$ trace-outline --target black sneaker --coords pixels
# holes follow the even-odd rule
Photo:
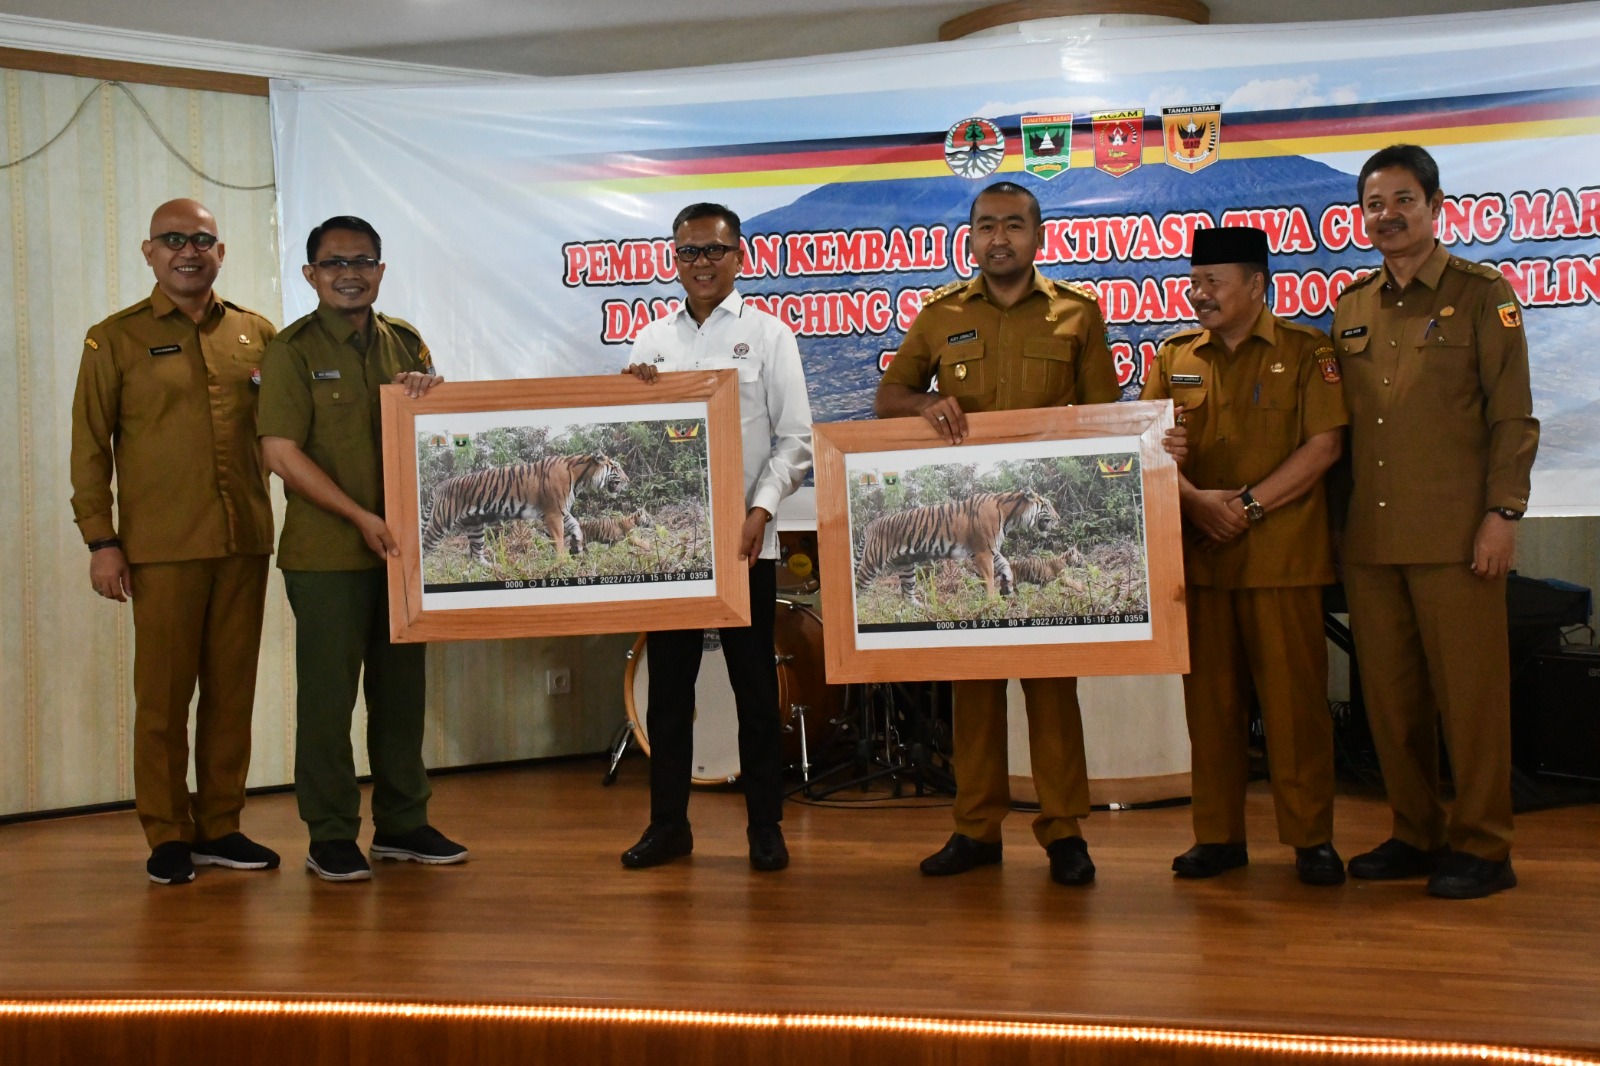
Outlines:
[[[147,873],[151,882],[158,884],[184,884],[195,880],[195,871],[190,855],[190,845],[183,841],[169,841],[155,846],[147,862]]]
[[[248,870],[277,869],[281,860],[277,853],[251,840],[240,832],[233,832],[211,841],[196,841],[191,847],[191,859],[194,865],[215,865],[233,869]]]
[[[747,828],[750,866],[757,871],[769,872],[783,870],[789,863],[789,855],[780,826],[775,823],[766,823]]]
[[[398,834],[374,834],[369,853],[375,858],[393,861],[411,861],[429,865],[442,865],[459,863],[468,859],[468,849],[446,837],[430,825],[424,825],[406,833]]]
[[[371,878],[371,867],[354,840],[312,841],[305,866],[323,880],[336,882],[366,880]]]

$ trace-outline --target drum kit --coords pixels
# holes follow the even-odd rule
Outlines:
[[[810,602],[817,586],[810,545],[798,541],[785,543],[785,564],[778,567],[780,595],[775,612],[774,645],[785,764],[802,782],[795,790],[813,799],[888,778],[897,797],[909,782],[920,796],[929,790],[954,791],[948,772],[948,686],[867,685],[838,686],[825,683],[822,618]],[[740,774],[735,703],[718,630],[704,632],[703,657],[697,681],[691,782],[702,787],[735,784]],[[640,634],[627,655],[623,681],[625,716],[611,744],[609,765],[602,784],[614,783],[623,757],[635,744],[648,757],[650,750],[647,723],[649,665],[646,634]],[[940,688],[944,690],[941,730],[937,725]]]

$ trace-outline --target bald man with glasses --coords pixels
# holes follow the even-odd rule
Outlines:
[[[280,857],[239,832],[250,753],[252,708],[274,521],[255,427],[261,354],[276,332],[267,318],[218,297],[212,289],[226,253],[213,214],[195,200],[179,199],[157,207],[141,250],[157,281],[151,295],[91,328],[86,335],[72,409],[71,476],[74,517],[90,553],[89,577],[96,594],[118,603],[132,599],[135,640],[134,790],[136,807],[149,845],[148,878],[159,885],[193,881],[197,864],[244,869],[275,869]],[[198,684],[194,751],[196,794],[188,793],[188,712]]]

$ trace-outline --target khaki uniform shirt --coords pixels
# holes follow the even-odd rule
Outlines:
[[[259,434],[290,439],[358,505],[374,514],[383,514],[380,385],[391,383],[400,372],[432,372],[430,353],[415,329],[404,321],[373,312],[369,339],[338,312],[321,305],[317,311],[287,326],[268,348],[262,368]],[[385,563],[368,548],[357,527],[290,491],[279,549],[279,567],[288,570],[332,571],[378,568]]]
[[[1197,489],[1240,489],[1262,481],[1313,436],[1347,425],[1348,419],[1333,347],[1322,331],[1281,320],[1263,306],[1249,337],[1230,355],[1208,329],[1185,331],[1167,340],[1158,351],[1141,397],[1148,400],[1171,399],[1184,407],[1190,451],[1184,474]],[[1201,546],[1201,538],[1190,529],[1185,539],[1185,576],[1193,585],[1229,589],[1321,585],[1333,582],[1326,489],[1321,479],[1301,498],[1279,508],[1228,544],[1211,550]]]
[[[149,298],[118,312],[88,330],[73,400],[70,466],[75,520],[86,543],[117,536],[130,563],[152,563],[271,553],[273,532],[272,509],[256,432],[257,394],[253,379],[275,327],[261,315],[213,296],[202,323],[195,323],[157,287]],[[116,473],[115,515],[113,519],[112,473]]]
[[[1095,296],[1066,282],[1049,280],[1035,269],[1032,289],[1014,305],[1003,310],[989,301],[987,284],[981,275],[968,282],[946,286],[931,295],[913,322],[882,380],[922,391],[937,377],[939,394],[956,398],[964,412],[976,412],[1109,402],[1120,399],[1115,368],[1107,346],[1104,322]]]
[[[1497,269],[1452,256],[1442,244],[1438,246],[1404,291],[1397,287],[1385,267],[1348,286],[1337,303],[1333,329],[1351,416],[1352,491],[1343,549],[1347,560],[1368,565],[1470,562],[1476,532],[1488,508],[1526,510],[1539,427],[1532,414],[1528,355],[1519,307],[1509,285]]]

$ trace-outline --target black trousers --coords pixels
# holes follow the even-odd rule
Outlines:
[[[719,630],[736,706],[741,774],[749,824],[778,823],[783,818],[782,746],[773,632],[776,596],[775,562],[759,559],[749,573],[752,625]],[[702,629],[651,632],[648,636],[648,698],[646,727],[650,741],[651,822],[656,823],[686,823],[692,772],[695,687],[702,659],[703,643]]]

